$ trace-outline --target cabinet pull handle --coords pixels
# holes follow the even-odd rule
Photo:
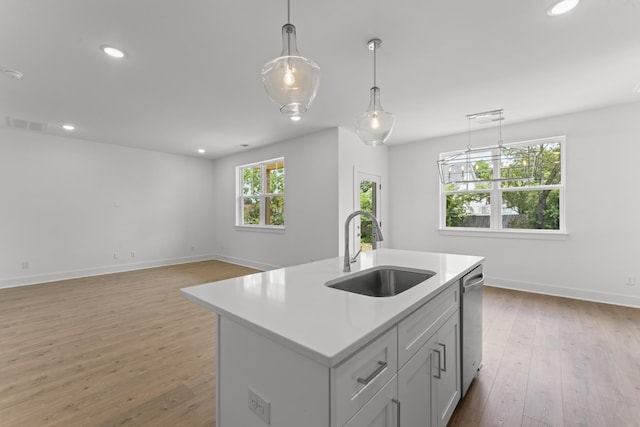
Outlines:
[[[441,354],[439,350],[433,349],[433,352],[437,353],[438,367],[438,372],[436,375],[432,375],[436,378],[439,379],[441,379],[441,375],[440,373],[442,369],[441,368]]]
[[[447,362],[446,349],[446,345],[444,344],[439,343],[437,344],[443,348],[443,361],[444,359],[442,371],[445,372],[447,371]]]
[[[400,410],[401,406],[400,405],[400,401],[394,398],[392,398],[392,403],[396,404],[397,408],[396,417],[396,427],[400,427],[400,419],[401,415],[400,414]]]
[[[383,361],[378,361],[378,368],[373,372],[366,378],[359,377],[357,378],[357,382],[366,386],[376,377],[387,367],[387,363]]]

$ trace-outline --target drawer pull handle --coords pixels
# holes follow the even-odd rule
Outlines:
[[[441,354],[439,350],[433,349],[433,352],[437,353],[438,366],[437,367],[438,370],[436,375],[432,375],[436,378],[439,379],[441,379]]]
[[[373,372],[366,378],[359,377],[357,378],[357,382],[366,386],[376,377],[387,367],[387,363],[382,361],[378,361],[378,368]]]
[[[444,359],[442,371],[445,372],[447,371],[447,362],[446,349],[446,345],[444,344],[439,343],[437,344],[443,348],[443,361]]]
[[[401,406],[400,405],[400,401],[394,398],[393,397],[392,402],[397,406],[396,411],[396,427],[400,427],[400,410]]]

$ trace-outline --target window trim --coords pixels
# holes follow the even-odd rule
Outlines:
[[[538,145],[550,142],[560,142],[560,150],[561,180],[560,184],[546,185],[539,185],[527,187],[510,187],[502,188],[500,181],[494,181],[492,187],[488,189],[477,189],[461,191],[445,191],[445,184],[439,181],[439,225],[438,229],[441,235],[449,235],[483,237],[492,236],[500,238],[563,239],[568,235],[566,224],[566,135],[555,136],[502,144],[506,148]],[[491,228],[463,227],[452,227],[446,226],[446,196],[452,194],[489,193],[492,200],[502,200],[503,192],[524,191],[540,191],[543,190],[559,190],[559,204],[560,214],[558,230],[540,229],[502,229],[502,221],[495,221],[494,218],[502,218],[502,204],[491,205],[490,222]],[[457,153],[457,152],[440,153],[439,159],[442,159]],[[478,149],[495,149],[496,145],[486,147],[479,147]]]
[[[286,201],[286,166],[285,166],[284,185],[284,191],[281,193],[265,193],[265,187],[267,180],[267,172],[266,167],[268,164],[281,162],[286,165],[285,156],[260,161],[236,166],[236,220],[235,227],[237,230],[250,231],[273,232],[281,232],[285,230],[285,225],[273,225],[265,224],[266,216],[266,198],[275,195],[282,196]],[[260,194],[251,196],[243,196],[243,183],[242,170],[259,166],[261,170]],[[259,198],[260,208],[260,224],[243,224],[243,200],[247,197]]]

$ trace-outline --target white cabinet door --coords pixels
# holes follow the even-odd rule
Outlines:
[[[398,399],[400,403],[400,418],[402,427],[445,427],[450,419],[460,398],[460,370],[459,363],[460,359],[459,344],[459,314],[457,310],[436,332],[400,370],[398,374]]]
[[[383,388],[362,407],[359,412],[344,425],[344,427],[398,427],[397,378],[394,376]]]
[[[435,412],[432,408],[434,400],[434,393],[435,379],[432,383],[432,364],[436,353],[431,350],[432,340],[421,347],[418,351],[401,369],[398,374],[398,394],[400,405],[400,418],[402,427],[430,427],[435,420]]]
[[[437,422],[437,427],[445,427],[450,419],[460,399],[461,394],[460,367],[460,355],[459,340],[460,336],[459,323],[459,311],[456,311],[438,331],[434,337],[431,345],[434,352],[434,373],[433,380],[436,384]]]

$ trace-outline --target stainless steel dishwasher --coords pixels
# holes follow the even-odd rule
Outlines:
[[[466,394],[482,363],[482,303],[484,281],[483,266],[479,265],[461,279],[461,333],[463,345],[461,350],[462,378],[462,397]]]

